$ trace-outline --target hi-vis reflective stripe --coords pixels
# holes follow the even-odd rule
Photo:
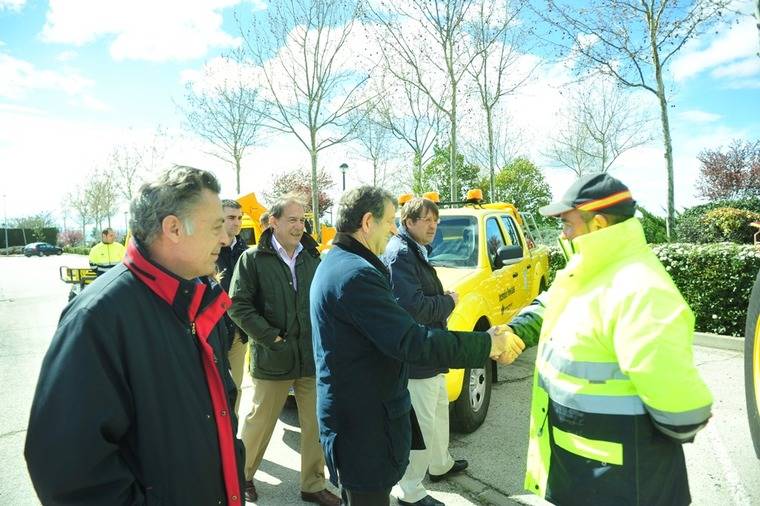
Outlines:
[[[630,191],[624,191],[612,195],[605,198],[591,201],[581,204],[575,208],[581,211],[593,211],[603,209],[624,201],[633,199]]]
[[[636,395],[596,395],[579,393],[577,388],[570,390],[564,388],[556,382],[552,382],[539,372],[538,377],[538,386],[546,391],[552,401],[569,408],[589,413],[617,415],[642,415],[646,413],[645,408],[640,398]]]
[[[669,412],[658,410],[647,405],[646,409],[655,420],[660,423],[673,426],[680,426],[700,424],[708,420],[711,414],[711,404],[688,411],[682,412]]]
[[[628,376],[624,374],[616,362],[596,362],[576,361],[563,357],[547,342],[544,347],[542,353],[543,360],[553,367],[557,371],[567,375],[586,380],[593,383],[601,383],[611,380],[629,380]]]
[[[623,445],[619,443],[597,440],[588,439],[578,435],[563,431],[554,426],[552,429],[555,443],[560,447],[571,453],[594,460],[605,463],[619,465],[623,465]]]

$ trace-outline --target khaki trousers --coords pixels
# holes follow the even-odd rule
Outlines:
[[[426,446],[426,450],[410,450],[409,464],[403,476],[394,490],[394,494],[403,501],[413,503],[422,499],[428,494],[422,483],[428,469],[431,474],[440,475],[444,474],[450,470],[454,464],[454,460],[449,452],[449,405],[444,374],[439,374],[433,378],[423,379],[410,379],[408,385],[412,405],[415,411]]]
[[[236,386],[237,392],[235,410],[236,416],[238,413],[239,405],[242,393],[241,386],[243,378],[245,356],[248,348],[247,344],[240,341],[239,332],[240,331],[236,330],[232,345],[228,353],[228,358],[230,366],[231,375]]]
[[[298,414],[301,431],[301,492],[316,492],[325,489],[324,456],[319,440],[316,413],[316,384],[315,375],[291,380],[265,380],[253,378],[253,405],[251,411],[245,420],[242,433],[242,440],[246,448],[245,479],[251,481],[261,462],[288,394],[289,388],[293,386],[298,409]]]

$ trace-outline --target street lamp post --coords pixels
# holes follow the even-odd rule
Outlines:
[[[342,175],[342,191],[345,192],[346,186],[346,173],[348,169],[348,164],[344,162],[339,167],[341,171]]]

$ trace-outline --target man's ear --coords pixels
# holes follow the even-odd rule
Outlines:
[[[366,232],[370,231],[369,230],[370,225],[370,221],[373,220],[373,216],[371,212],[367,212],[362,216],[361,223],[361,228]]]
[[[605,216],[600,214],[596,214],[593,218],[591,223],[592,225],[591,230],[598,230],[606,228],[609,226],[609,222]]]
[[[167,215],[162,221],[162,235],[174,243],[178,243],[182,235],[184,235],[184,227],[180,219],[174,215]]]

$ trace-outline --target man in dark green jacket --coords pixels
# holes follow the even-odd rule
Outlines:
[[[320,258],[316,243],[309,235],[304,234],[305,218],[304,204],[296,198],[285,196],[270,208],[270,227],[262,234],[258,247],[247,251],[240,257],[230,284],[231,308],[229,313],[234,322],[249,336],[251,355],[251,372],[254,388],[253,407],[243,426],[242,439],[246,448],[245,477],[245,496],[248,501],[258,500],[253,477],[262,459],[289,391],[293,387],[297,403],[301,433],[301,498],[305,501],[337,506],[341,500],[325,488],[324,459],[319,443],[316,416],[316,388],[309,313],[309,289]]]

